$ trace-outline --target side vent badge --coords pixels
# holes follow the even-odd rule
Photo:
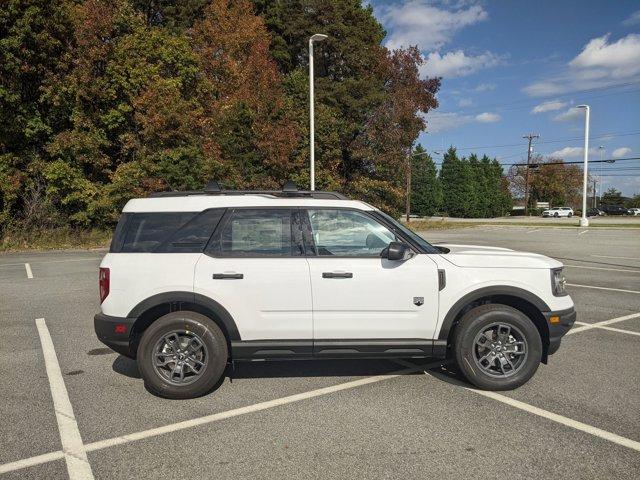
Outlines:
[[[413,301],[414,305],[418,306],[422,306],[424,303],[424,297],[413,297]]]

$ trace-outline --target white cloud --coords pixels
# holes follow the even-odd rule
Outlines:
[[[532,96],[538,96],[553,95],[569,91],[603,87],[619,84],[625,81],[640,79],[640,34],[632,33],[611,43],[609,34],[592,39],[585,45],[580,53],[568,63],[566,67],[557,74],[547,79],[530,84],[523,89],[527,93]]]
[[[443,56],[438,52],[432,52],[427,55],[425,64],[420,67],[420,73],[424,76],[436,76],[450,78],[464,76],[472,74],[482,69],[498,65],[504,62],[504,57],[500,56],[488,51],[478,55],[467,55],[462,49],[445,53]]]
[[[453,130],[466,124],[474,122],[481,123],[491,123],[499,121],[501,119],[500,115],[493,113],[485,112],[475,116],[462,114],[455,112],[443,112],[431,111],[424,117],[427,124],[426,131],[430,133],[438,133],[444,131]]]
[[[564,159],[566,158],[581,157],[583,156],[584,148],[582,147],[565,147],[561,149],[554,151],[547,155],[548,157]],[[589,148],[589,155],[592,156],[596,155],[598,152],[598,148]]]
[[[501,119],[500,115],[494,113],[484,112],[480,114],[479,114],[475,117],[476,121],[483,123],[492,123],[497,122]]]
[[[466,8],[462,7],[455,10],[449,10],[436,7],[425,0],[411,0],[399,5],[395,4],[381,6],[376,9],[377,16],[391,33],[387,38],[386,46],[391,49],[416,45],[422,50],[431,50],[440,48],[451,40],[455,33],[463,28],[483,21],[488,18],[488,14],[481,6],[475,5]]]
[[[612,157],[615,158],[621,158],[626,156],[632,152],[631,148],[625,147],[621,147],[616,149],[612,152]]]
[[[471,99],[467,98],[462,98],[458,100],[458,106],[462,108],[467,107],[469,107],[473,105],[473,101]]]
[[[426,131],[430,133],[436,133],[448,130],[451,130],[468,123],[472,121],[474,117],[467,115],[463,115],[453,112],[440,112],[434,111],[427,114],[425,117],[427,124]]]
[[[626,78],[634,75],[640,72],[640,34],[630,34],[613,43],[609,43],[609,34],[593,39],[586,45],[581,53],[568,64],[578,69],[604,69],[602,75],[608,75],[614,78]]]
[[[561,149],[552,152],[547,156],[555,158],[568,158],[582,156],[584,149],[581,147],[565,147]]]
[[[568,103],[556,100],[544,102],[534,107],[531,112],[535,114],[542,113],[559,110],[565,107]]]
[[[496,84],[490,83],[482,83],[475,87],[474,91],[478,92],[482,92],[494,90],[497,86]]]
[[[553,118],[554,121],[565,122],[572,122],[584,118],[584,112],[580,109],[574,107],[569,109]]]
[[[633,12],[628,18],[623,21],[623,25],[629,26],[638,25],[640,24],[640,10],[636,10],[638,11]]]

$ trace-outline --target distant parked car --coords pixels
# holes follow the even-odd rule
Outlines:
[[[621,206],[613,205],[606,205],[608,206],[603,206],[602,209],[607,215],[626,215],[630,214],[627,209]]]
[[[574,213],[572,208],[568,207],[555,207],[543,211],[542,214],[543,217],[572,217]]]
[[[605,215],[605,212],[597,208],[589,208],[586,213],[588,217],[598,216],[602,216]]]
[[[628,209],[628,215],[639,216],[640,214],[640,208],[632,208]]]

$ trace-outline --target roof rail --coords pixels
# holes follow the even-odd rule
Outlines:
[[[281,190],[236,190],[222,189],[217,181],[210,181],[203,190],[181,191],[173,191],[155,192],[150,194],[151,198],[166,197],[179,197],[199,195],[267,195],[276,197],[299,198],[332,199],[348,200],[349,198],[340,193],[327,191],[315,191],[299,190],[296,184],[290,181],[286,182]]]

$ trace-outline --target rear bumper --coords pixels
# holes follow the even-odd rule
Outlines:
[[[556,352],[560,346],[562,338],[573,326],[576,320],[577,314],[574,307],[565,310],[548,312],[544,313],[549,329],[549,341],[548,356]],[[558,321],[552,323],[551,319],[558,316]]]
[[[99,340],[104,344],[116,352],[128,357],[133,358],[133,354],[130,347],[130,334],[135,318],[128,318],[108,316],[102,313],[99,313],[94,316],[94,329]],[[120,328],[116,334],[116,325]]]

